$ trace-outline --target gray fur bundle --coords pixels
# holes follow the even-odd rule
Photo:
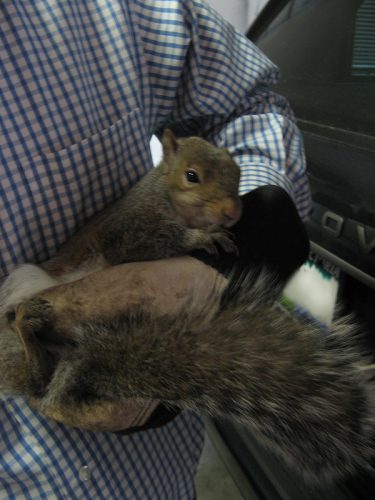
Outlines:
[[[32,395],[32,384],[26,388],[34,403],[45,415],[76,425],[77,420],[117,409],[126,404],[127,398],[158,399],[170,406],[200,411],[215,416],[231,418],[251,428],[259,438],[309,481],[331,480],[345,475],[368,463],[374,454],[375,420],[375,366],[357,345],[356,328],[350,318],[338,320],[329,331],[321,331],[317,326],[292,317],[276,306],[269,290],[275,290],[275,283],[264,273],[256,277],[250,274],[235,284],[230,283],[224,294],[214,291],[211,299],[198,313],[196,308],[187,309],[178,317],[149,315],[143,312],[100,318],[77,325],[73,332],[54,331],[54,348],[44,343],[44,331],[53,332],[56,319],[45,298],[37,297],[25,303],[19,326],[37,347],[38,352],[45,350],[51,360],[51,368],[40,370],[33,364],[36,391]],[[7,355],[1,347],[1,359]]]

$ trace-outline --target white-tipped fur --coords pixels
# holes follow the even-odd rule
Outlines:
[[[40,267],[32,264],[24,264],[15,269],[4,281],[0,289],[0,315],[1,317],[9,311],[15,308],[17,305],[38,293],[42,291],[58,284],[58,281],[52,277]]]

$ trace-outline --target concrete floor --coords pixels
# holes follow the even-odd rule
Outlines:
[[[196,481],[197,495],[197,500],[259,500],[250,484],[220,436],[211,420],[206,420],[206,441],[199,468]]]

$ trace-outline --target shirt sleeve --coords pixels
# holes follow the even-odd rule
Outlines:
[[[241,194],[262,185],[271,184],[283,187],[293,199],[302,218],[306,218],[310,209],[310,195],[306,173],[305,160],[301,135],[296,125],[294,116],[287,101],[268,88],[280,78],[278,68],[252,43],[203,2],[193,1],[162,2],[165,7],[158,9],[153,2],[143,1],[139,19],[145,42],[145,54],[149,64],[151,81],[158,106],[157,112],[162,119],[158,125],[159,131],[167,125],[181,135],[199,134],[219,146],[227,147],[241,168]]]

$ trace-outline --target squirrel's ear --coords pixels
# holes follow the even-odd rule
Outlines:
[[[229,155],[230,157],[231,155],[231,153],[229,149],[230,148],[224,147],[219,148],[225,153]]]
[[[168,162],[169,159],[176,154],[179,145],[177,139],[174,134],[169,128],[165,129],[162,137],[163,155],[163,160]]]

